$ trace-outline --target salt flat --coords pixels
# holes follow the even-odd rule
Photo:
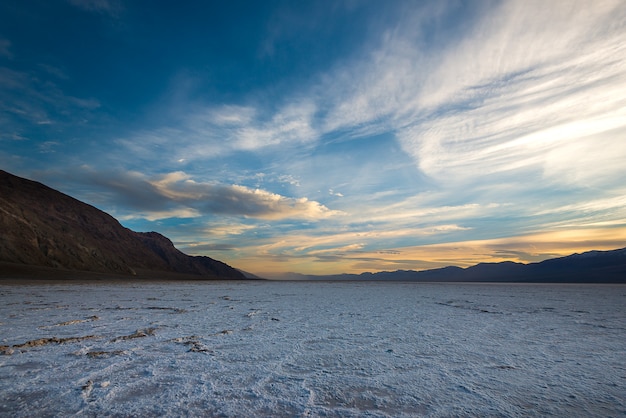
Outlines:
[[[361,416],[626,416],[626,286],[474,284],[255,282],[140,283],[136,284],[108,283],[74,284],[0,285],[0,411],[1,416]]]

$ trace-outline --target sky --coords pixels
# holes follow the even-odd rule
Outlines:
[[[210,256],[238,268],[270,278],[286,273],[325,274],[424,269],[501,261],[532,262],[576,252],[626,247],[626,4],[623,0],[417,1],[340,0],[326,1],[255,1],[11,0],[0,2],[0,169],[44,183],[109,213],[131,230],[161,232],[186,254]]]

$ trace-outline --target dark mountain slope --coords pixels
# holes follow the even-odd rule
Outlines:
[[[626,248],[607,251],[591,251],[580,254],[574,254],[569,256],[546,260],[542,262],[529,264],[525,266],[525,274],[534,281],[569,282],[603,282],[626,283]]]
[[[243,275],[232,267],[208,257],[194,257],[186,255],[175,248],[170,240],[156,232],[138,233],[125,228],[113,217],[98,209],[48,187],[40,183],[21,178],[0,170],[0,262],[24,265],[105,273],[135,275],[139,272],[162,272],[201,276],[207,278],[244,279]]]

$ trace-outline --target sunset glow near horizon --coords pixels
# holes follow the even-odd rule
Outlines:
[[[327,274],[406,269],[415,270],[509,260],[525,263],[595,249],[626,247],[626,2],[620,0],[554,1],[316,1],[148,2],[107,0],[25,1],[0,3],[0,169],[44,183],[109,213],[131,230],[162,232],[184,253],[209,256],[249,272],[270,277],[280,273]]]

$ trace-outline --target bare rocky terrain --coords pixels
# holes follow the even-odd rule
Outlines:
[[[84,272],[95,277],[99,274],[159,278],[199,278],[222,279],[245,279],[242,273],[222,262],[203,256],[189,256],[176,249],[170,240],[157,232],[135,232],[122,226],[115,218],[96,208],[37,182],[18,177],[0,170],[0,277],[11,277],[24,276],[31,277],[70,278]]]

